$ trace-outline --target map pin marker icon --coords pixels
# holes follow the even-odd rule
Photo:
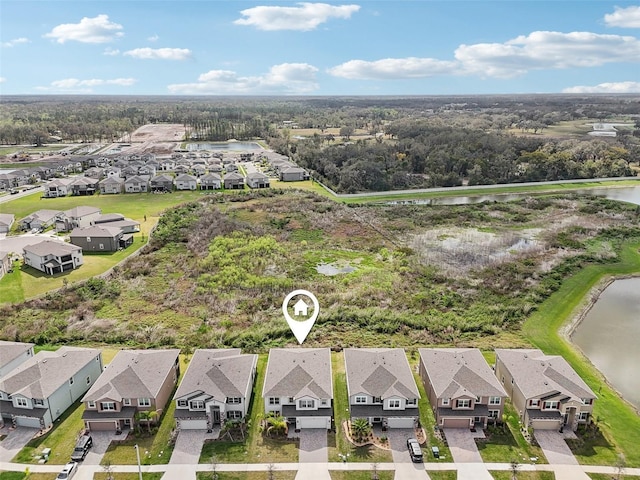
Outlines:
[[[308,335],[314,324],[319,314],[319,304],[317,298],[311,292],[304,290],[295,290],[287,295],[284,300],[282,306],[282,310],[285,318],[292,332],[301,345]],[[304,296],[310,299],[313,304],[313,313],[309,316],[308,314],[309,304],[302,299],[298,299],[293,308],[295,317],[300,317],[301,321],[290,316],[288,307],[291,299],[297,296]]]

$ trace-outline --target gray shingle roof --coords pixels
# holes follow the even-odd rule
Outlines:
[[[333,392],[331,370],[331,357],[329,348],[290,348],[286,349],[271,349],[269,356],[263,391],[263,397],[290,397],[299,398],[305,396],[317,398],[333,399]]]
[[[558,393],[578,400],[584,398],[597,398],[590,388],[578,375],[562,356],[546,355],[538,349],[496,349],[496,355],[509,371],[518,387],[526,398],[534,398],[557,392]]]
[[[471,348],[419,348],[421,361],[428,375],[437,397],[442,398],[455,398],[465,395],[469,395],[474,397],[493,396],[507,397],[507,395],[500,383],[487,363],[479,349]]]
[[[42,222],[46,222],[50,221],[59,214],[63,212],[56,210],[41,209],[37,211],[30,215],[24,218],[26,220],[28,219],[32,221],[35,219],[41,220]]]
[[[8,364],[15,359],[30,349],[35,345],[31,343],[26,343],[7,341],[0,340],[0,367]]]
[[[241,354],[240,349],[197,349],[194,354],[175,395],[175,399],[196,392],[203,392],[220,401],[224,401],[227,397],[244,397],[252,389],[250,384],[257,361],[257,354]]]
[[[421,398],[405,354],[404,350],[400,348],[382,348],[360,349],[348,348],[344,350],[348,392],[350,396],[363,393],[384,399],[389,397],[414,398]]]
[[[82,249],[75,245],[58,241],[50,240],[42,240],[44,241],[31,245],[23,246],[23,251],[32,253],[39,256],[51,255],[58,256],[65,256],[77,251],[81,251]]]
[[[70,238],[79,237],[108,238],[114,238],[121,234],[121,229],[113,226],[93,225],[94,226],[75,228],[70,234]]]
[[[81,401],[98,401],[106,398],[116,401],[120,401],[124,398],[156,398],[167,376],[174,365],[179,354],[179,349],[170,349],[166,350],[120,350]]]
[[[64,211],[65,215],[70,218],[80,218],[89,215],[102,212],[100,208],[89,206],[78,206],[71,209]]]
[[[43,350],[0,379],[0,390],[12,395],[20,394],[28,398],[46,399],[89,363],[101,354],[100,350],[94,349],[64,346],[54,352]]]
[[[2,225],[11,226],[13,223],[15,218],[13,214],[1,214],[0,212],[0,225]]]

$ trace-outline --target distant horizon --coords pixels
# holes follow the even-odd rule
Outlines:
[[[537,95],[570,94],[640,94],[640,6],[633,0],[574,2],[547,0],[442,0],[420,1],[398,0],[327,1],[257,0],[114,0],[107,2],[68,0],[45,2],[33,0],[3,0],[0,22],[0,96],[15,95],[240,96],[281,96],[290,97]]]

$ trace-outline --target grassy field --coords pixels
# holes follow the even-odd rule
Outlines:
[[[55,478],[55,474],[49,473],[29,473],[28,477],[27,474],[23,472],[0,472],[0,480],[47,480],[51,480]]]
[[[332,470],[328,473],[330,473],[331,480],[372,480],[373,470],[369,471],[340,471]],[[394,471],[379,470],[377,473],[379,480],[394,480]]]
[[[453,470],[454,471],[429,471],[428,474],[431,480],[457,480],[457,471]]]
[[[273,471],[271,478],[268,472],[217,472],[217,480],[294,480],[297,472],[295,471]],[[196,476],[196,480],[212,480],[212,472],[198,472]]]
[[[519,471],[517,474],[517,480],[554,480],[555,476],[554,472],[538,471]],[[513,480],[513,475],[511,471],[491,471],[490,473],[495,480]]]
[[[139,476],[138,473],[116,473],[112,474],[113,478],[117,480],[139,480]],[[142,476],[143,480],[160,480],[164,473],[153,473],[143,472]],[[108,478],[106,473],[99,472],[94,474],[94,480],[105,480]],[[31,477],[28,478],[31,479]]]
[[[620,262],[606,265],[590,265],[562,283],[561,288],[545,301],[540,307],[524,324],[523,333],[531,342],[546,353],[561,355],[569,362],[576,371],[596,393],[598,398],[594,406],[594,416],[602,434],[577,445],[573,450],[582,464],[614,464],[618,453],[624,454],[630,466],[640,466],[640,418],[605,381],[603,377],[590,362],[559,334],[559,331],[585,301],[590,290],[600,281],[610,276],[631,274],[640,272],[640,257],[638,253],[639,243],[626,244],[620,255]]]
[[[591,479],[596,480],[640,480],[640,476],[632,475],[625,475],[623,474],[618,477],[617,474],[613,475],[608,474],[592,473],[586,473]]]

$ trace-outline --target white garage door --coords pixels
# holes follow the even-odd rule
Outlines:
[[[296,417],[296,428],[300,429],[305,428],[319,428],[326,429],[330,428],[330,417]]]
[[[207,429],[207,419],[189,419],[187,420],[180,420],[180,429],[186,430],[197,429]]]
[[[40,419],[31,417],[16,417],[16,425],[19,426],[38,428],[41,428]]]
[[[393,418],[387,418],[387,424],[389,428],[413,428],[414,424],[414,419],[410,417],[397,417]]]

